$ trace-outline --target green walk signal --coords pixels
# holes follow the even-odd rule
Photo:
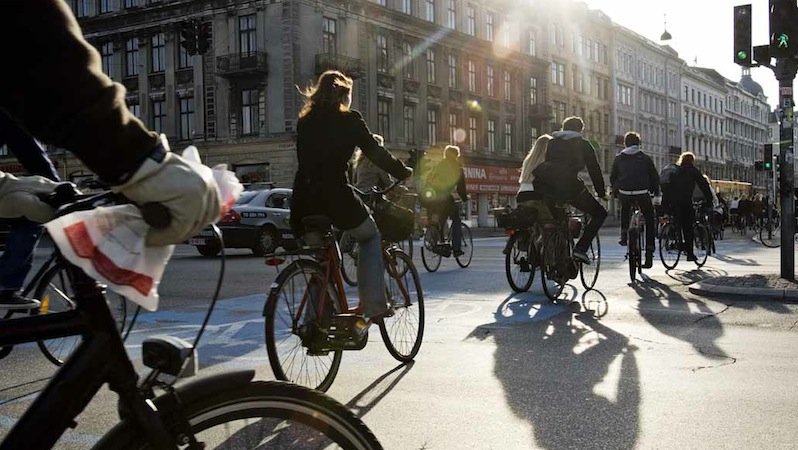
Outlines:
[[[773,166],[773,165],[772,161],[764,161],[764,170],[768,171],[772,170]]]
[[[737,58],[740,60],[747,60],[748,58],[748,53],[744,51],[739,51],[737,54]]]
[[[789,46],[789,35],[785,33],[782,33],[778,36],[777,43],[778,48],[788,48]]]

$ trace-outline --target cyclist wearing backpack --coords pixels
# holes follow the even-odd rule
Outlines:
[[[586,253],[607,215],[607,211],[587,190],[578,173],[586,167],[597,194],[602,199],[606,198],[604,181],[594,148],[582,135],[584,124],[581,118],[575,116],[564,119],[561,130],[551,134],[553,138],[548,143],[545,161],[534,170],[534,188],[548,198],[570,204],[590,216],[590,220],[585,227],[582,235],[574,247],[573,258],[588,265],[590,260]]]
[[[686,256],[686,261],[696,261],[693,245],[693,225],[695,221],[695,215],[692,202],[694,189],[697,186],[703,194],[705,207],[712,207],[712,194],[708,182],[694,164],[695,156],[690,152],[683,152],[677,161],[678,171],[671,177],[671,201],[676,221],[682,229]]]
[[[611,169],[610,182],[613,193],[618,195],[622,202],[621,215],[621,236],[618,244],[627,246],[627,232],[631,216],[631,207],[633,202],[637,202],[645,218],[646,226],[646,238],[645,259],[642,268],[651,268],[653,264],[653,258],[655,235],[654,211],[651,199],[651,194],[658,195],[660,190],[659,184],[660,178],[651,158],[640,150],[641,139],[639,134],[634,132],[627,132],[624,138],[625,147],[615,158]]]

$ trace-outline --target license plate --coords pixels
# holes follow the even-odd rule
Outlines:
[[[205,245],[207,244],[207,240],[206,239],[196,238],[192,238],[188,240],[189,245]]]
[[[199,236],[208,237],[214,237],[215,235],[213,231],[209,230],[205,231],[201,231],[199,234]]]
[[[294,237],[292,233],[290,232],[283,232],[282,234],[282,238],[287,239],[293,239]]]

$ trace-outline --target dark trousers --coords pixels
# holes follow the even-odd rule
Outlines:
[[[646,234],[646,252],[653,252],[655,248],[655,218],[654,209],[651,201],[651,197],[647,194],[633,195],[628,195],[618,194],[621,201],[621,236],[624,241],[629,225],[632,212],[632,204],[636,200],[645,218]]]
[[[447,200],[436,204],[430,208],[438,217],[438,222],[441,230],[445,230],[445,224],[447,219],[451,219],[452,241],[451,243],[453,252],[461,250],[462,240],[462,234],[460,212],[458,206],[450,196]]]
[[[589,216],[589,220],[586,225],[582,236],[575,245],[576,250],[584,251],[588,248],[600,229],[607,216],[607,210],[584,188],[574,200],[567,202]]]
[[[125,104],[125,88],[102,73],[98,52],[83,39],[80,29],[66,2],[62,0],[2,0],[0,4],[0,46],[6,66],[0,73],[0,108],[5,110],[29,133],[41,141],[65,148],[77,156],[105,182],[117,181],[123,174],[135,169],[159,142],[157,134],[148,131],[141,122],[130,113]]]
[[[695,221],[695,215],[692,203],[676,203],[674,207],[675,218],[678,225],[681,229],[684,240],[684,246],[683,250],[687,255],[691,255],[694,253],[693,244],[693,225]]]

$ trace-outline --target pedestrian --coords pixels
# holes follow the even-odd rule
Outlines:
[[[313,215],[328,216],[336,227],[349,233],[359,244],[357,274],[360,305],[368,325],[377,322],[391,310],[387,305],[380,235],[375,222],[363,202],[350,185],[347,169],[356,146],[378,167],[399,179],[408,178],[413,172],[384,148],[382,138],[371,133],[360,113],[351,108],[353,80],[335,69],[321,73],[316,83],[301,91],[304,101],[297,125],[297,156],[299,165],[294,179],[291,212],[291,226],[296,236],[304,235],[303,218]],[[359,331],[365,332],[368,326]]]
[[[614,158],[610,177],[611,189],[621,200],[621,232],[619,244],[623,246],[627,246],[627,235],[632,211],[631,207],[636,201],[645,218],[645,259],[642,265],[643,268],[651,268],[653,264],[653,255],[655,247],[655,218],[651,195],[657,196],[660,192],[660,177],[651,158],[641,150],[641,139],[639,134],[635,132],[628,132],[624,137],[625,148]]]
[[[570,204],[589,216],[589,220],[581,236],[575,245],[572,253],[574,259],[586,264],[591,264],[587,254],[587,250],[607,216],[607,211],[587,190],[578,173],[586,167],[598,197],[604,199],[606,195],[603,177],[593,146],[583,137],[584,121],[579,117],[567,117],[563,122],[561,130],[552,133],[552,139],[547,143],[546,159],[533,171],[535,176],[534,183],[535,190],[541,192],[545,197]]]

